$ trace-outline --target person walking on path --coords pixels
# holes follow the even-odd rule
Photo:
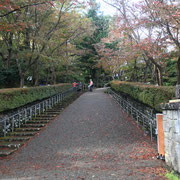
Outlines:
[[[78,82],[77,84],[74,80],[73,86],[74,90],[78,84]]]
[[[93,89],[93,82],[91,78],[90,80],[88,88],[90,92],[91,91],[92,93]]]

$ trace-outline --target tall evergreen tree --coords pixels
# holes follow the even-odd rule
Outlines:
[[[96,0],[92,0],[90,4],[91,4],[91,8],[89,9],[86,16],[92,20],[92,24],[94,28],[94,32],[89,36],[85,36],[81,42],[77,42],[76,44],[77,48],[84,50],[85,53],[79,58],[79,67],[83,72],[86,82],[88,82],[91,77],[95,83],[98,81],[99,77],[102,73],[103,69],[101,67],[97,67],[97,64],[99,59],[98,54],[95,48],[95,45],[100,42],[102,38],[107,37],[108,33],[109,21],[109,17],[103,16],[103,15],[99,10],[99,5],[94,1]]]

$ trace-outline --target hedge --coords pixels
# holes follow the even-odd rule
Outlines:
[[[0,112],[6,111],[7,110],[11,110],[25,105],[29,103],[47,98],[56,94],[64,91],[67,90],[73,86],[70,84],[56,84],[58,85],[44,86],[37,87],[23,88],[17,88],[1,89],[0,92]]]
[[[120,81],[112,81],[110,84],[111,88],[116,92],[121,92],[127,95],[128,95],[136,100],[149,106],[155,109],[156,111],[161,112],[161,110],[159,106],[161,103],[165,103],[174,98],[175,96],[175,87],[169,86],[158,86],[150,85],[139,83],[128,82]]]

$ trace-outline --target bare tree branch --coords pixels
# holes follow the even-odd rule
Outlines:
[[[23,9],[27,7],[36,6],[43,4],[46,4],[47,2],[48,1],[44,2],[38,3],[29,4],[21,6],[18,8],[13,9],[13,10],[1,15],[0,14],[0,18],[7,16],[17,11],[21,11],[21,9]]]

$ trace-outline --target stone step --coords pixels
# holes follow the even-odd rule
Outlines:
[[[34,127],[30,128],[32,127],[27,128],[23,127],[25,128],[17,128],[16,127],[15,132],[21,132],[28,131],[32,131],[37,132],[41,130],[41,128],[32,128]]]
[[[51,111],[46,111],[48,112],[43,113],[43,115],[55,115],[60,113],[56,111],[53,112]]]
[[[47,111],[51,110],[64,108],[63,107],[65,106],[61,105],[58,105],[53,108],[54,109],[50,109]]]
[[[56,108],[52,111],[50,111],[50,113],[55,113],[53,114],[57,113],[55,114],[60,114],[61,112],[64,108]],[[48,110],[47,113],[49,113],[49,112]]]
[[[50,110],[58,109],[61,109],[65,107],[64,104],[60,106],[57,106]]]
[[[22,146],[22,144],[23,146],[25,142],[19,141],[20,142],[16,141],[14,142],[0,142],[0,148],[18,148]]]
[[[60,112],[60,108],[59,110],[55,109],[56,110],[51,111],[53,110],[49,111],[47,111],[46,114],[48,113],[49,115],[49,113],[52,114],[59,114]]]
[[[41,116],[37,117],[31,120],[51,120],[53,118],[51,117],[39,117]],[[28,122],[28,121],[27,120],[27,122]]]
[[[22,124],[21,127],[30,128],[28,127],[33,128],[40,128],[45,126],[45,124],[39,124],[41,123],[37,124],[33,123],[35,124]]]
[[[0,138],[0,143],[3,142],[10,142],[19,141],[17,142],[21,141],[25,141],[29,140],[32,136],[8,136]]]
[[[15,136],[23,136],[21,137],[28,136],[33,136],[38,132],[30,131],[25,131],[23,132],[14,132],[10,133],[10,135]]]
[[[56,117],[56,115],[54,114],[49,114],[51,115],[46,114],[42,114],[42,115],[36,117],[36,118],[41,117],[48,117],[46,118],[51,117]]]
[[[51,120],[30,120],[32,121],[27,121],[26,124],[45,124],[49,122]]]
[[[18,149],[16,148],[11,149],[9,148],[0,148],[0,157],[4,157],[9,155],[16,151]]]

